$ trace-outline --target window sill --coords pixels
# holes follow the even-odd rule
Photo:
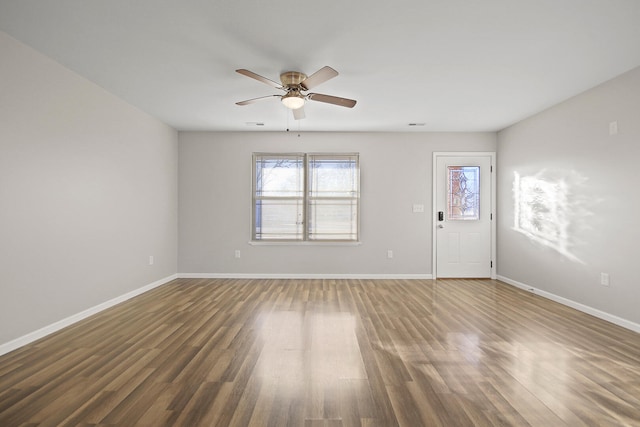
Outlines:
[[[256,246],[359,246],[363,243],[359,241],[248,241],[249,245]]]

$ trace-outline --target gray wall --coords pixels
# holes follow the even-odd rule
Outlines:
[[[136,109],[38,53],[0,32],[0,201],[0,345],[166,277],[177,273],[177,133],[167,126]],[[153,266],[148,265],[149,254],[156,258]]]
[[[496,133],[307,133],[253,132],[237,133],[181,132],[179,136],[179,273],[223,274],[284,274],[431,275],[431,219],[432,151],[495,151]],[[361,246],[250,246],[251,182],[251,152],[273,152],[359,152],[361,167]],[[412,213],[412,204],[424,204],[425,213]],[[233,258],[236,249],[241,250],[241,259]],[[394,251],[394,259],[387,259],[388,249]]]
[[[498,133],[498,275],[636,323],[640,323],[640,284],[636,259],[639,252],[640,227],[634,215],[640,211],[638,192],[640,149],[640,67],[619,77],[506,129]],[[520,216],[520,223],[533,222],[526,215],[535,211],[534,222],[541,232],[527,233],[516,225],[516,216]],[[609,123],[617,120],[619,130],[617,135],[609,135]],[[531,202],[524,210],[516,208],[516,197]],[[601,286],[601,272],[610,274],[610,287]],[[520,178],[519,190],[513,189],[517,174]],[[551,226],[545,216],[556,224]]]

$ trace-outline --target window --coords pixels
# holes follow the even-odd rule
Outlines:
[[[480,188],[479,184],[480,166],[448,166],[447,194],[448,204],[448,220],[478,220],[479,216]]]
[[[269,154],[255,153],[253,157],[253,203],[252,240],[257,241],[358,241],[359,193],[359,154]]]

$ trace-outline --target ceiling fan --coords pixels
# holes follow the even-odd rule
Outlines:
[[[330,79],[337,76],[338,72],[329,66],[325,66],[310,76],[298,71],[288,71],[281,74],[280,77],[281,84],[245,69],[238,69],[236,72],[264,83],[277,89],[283,90],[287,93],[283,95],[271,95],[247,100],[235,103],[238,105],[246,105],[254,103],[258,101],[275,97],[279,97],[284,105],[293,111],[294,119],[299,120],[305,118],[304,105],[306,100],[322,102],[350,108],[354,107],[357,101],[350,99],[315,93],[304,93],[309,90]]]

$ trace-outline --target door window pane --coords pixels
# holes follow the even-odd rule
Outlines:
[[[480,170],[480,166],[447,166],[448,177],[447,182],[447,220],[479,220],[480,182],[479,184]]]

